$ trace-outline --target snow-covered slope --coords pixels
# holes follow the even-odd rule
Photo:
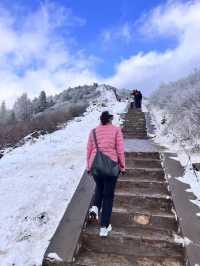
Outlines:
[[[179,140],[186,145],[192,151],[200,151],[200,122],[199,124],[200,118],[200,71],[197,71],[187,77],[171,83],[162,85],[159,90],[155,91],[155,92],[150,99],[150,105],[151,109],[154,114],[158,124],[160,125],[161,120],[165,117],[166,123],[160,126],[161,134],[170,137],[173,142],[177,142]]]
[[[115,115],[114,124],[120,124],[119,113],[123,113],[126,108],[127,102],[117,102],[113,92],[103,86],[98,88],[101,94],[96,104],[90,105],[83,117],[77,118],[67,124],[64,128],[49,135],[41,137],[34,143],[30,141],[23,146],[9,152],[0,161],[0,256],[0,266],[37,266],[41,265],[43,255],[49,243],[49,240],[55,231],[58,224],[79,182],[85,167],[86,145],[89,131],[99,123],[99,117],[102,110],[111,109]]]
[[[153,138],[154,142],[160,144],[161,146],[166,148],[164,152],[168,152],[172,154],[172,159],[178,160],[185,169],[183,176],[176,178],[180,181],[189,185],[191,187],[185,191],[192,194],[193,193],[196,198],[195,200],[189,200],[200,208],[200,172],[194,170],[192,164],[195,163],[199,163],[200,154],[199,150],[194,149],[195,142],[190,142],[182,140],[180,135],[178,133],[185,130],[185,126],[184,123],[190,122],[183,116],[181,120],[176,122],[178,122],[182,125],[182,129],[181,127],[177,133],[176,123],[175,121],[175,128],[169,126],[167,122],[163,124],[161,121],[163,120],[164,116],[168,122],[170,119],[170,115],[166,112],[165,107],[160,108],[156,105],[149,104],[148,100],[142,103],[145,104],[145,109],[151,113],[152,123],[155,127],[154,134],[150,134]],[[196,146],[199,142],[199,139],[196,139]],[[195,215],[200,216],[200,211]],[[177,155],[177,157],[173,157],[173,153]],[[190,194],[188,198],[191,199],[191,194]],[[195,139],[192,140],[195,141]]]

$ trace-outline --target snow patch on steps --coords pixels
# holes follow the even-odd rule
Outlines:
[[[48,260],[52,262],[62,262],[63,260],[55,253],[49,253],[47,259]]]

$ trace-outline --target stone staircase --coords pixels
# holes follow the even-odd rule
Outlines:
[[[130,138],[145,139],[147,138],[146,122],[145,118],[145,114],[140,111],[141,110],[134,109],[134,111],[132,110],[127,114],[123,129],[124,137],[130,139]]]
[[[113,211],[111,221],[113,229],[108,238],[99,238],[99,226],[86,222],[80,237],[73,263],[61,265],[86,266],[181,266],[186,265],[185,260],[184,249],[181,244],[176,243],[174,239],[174,234],[178,234],[178,224],[173,209],[173,204],[171,196],[168,190],[168,185],[161,163],[159,152],[155,151],[143,151],[143,149],[135,151],[133,146],[133,151],[126,152],[126,162],[127,170],[125,175],[119,177],[116,189]],[[145,119],[145,115],[140,110],[130,109],[126,116],[123,130],[125,138],[129,141],[132,139],[137,142],[148,141]]]
[[[182,246],[174,241],[174,233],[178,234],[178,226],[176,218],[172,211],[173,203],[169,192],[167,188],[167,182],[164,177],[164,173],[158,152],[144,152],[132,152],[126,153],[126,159],[127,171],[126,175],[120,177],[117,184],[112,219],[113,230],[108,238],[100,238],[98,226],[87,224],[81,235],[79,251],[75,259],[74,266],[184,266],[184,250]],[[147,133],[144,113],[134,109],[128,112],[126,116],[123,131],[125,138],[132,139],[147,139]]]

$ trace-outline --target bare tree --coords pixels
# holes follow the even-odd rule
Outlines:
[[[200,136],[200,70],[195,70],[192,74],[175,82],[172,82],[168,84],[162,84],[159,89],[155,91],[152,95],[150,99],[150,104],[153,108],[157,108],[162,111],[163,115],[167,116],[167,122],[163,128],[163,134],[167,134],[172,131],[180,140],[188,140],[192,144],[196,143]]]
[[[25,93],[20,97],[18,98],[14,105],[14,111],[17,119],[23,121],[30,120],[31,116],[32,118],[33,111],[33,107],[31,102],[26,93]]]

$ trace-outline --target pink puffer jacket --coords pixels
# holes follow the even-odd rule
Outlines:
[[[109,125],[99,125],[96,129],[97,142],[100,150],[102,152],[108,156],[113,160],[119,163],[120,169],[122,172],[125,171],[125,163],[124,144],[123,135],[120,127],[115,126],[111,124],[107,124]],[[93,134],[91,130],[89,137],[87,147],[87,170],[90,171],[94,158],[96,154],[96,149]]]

